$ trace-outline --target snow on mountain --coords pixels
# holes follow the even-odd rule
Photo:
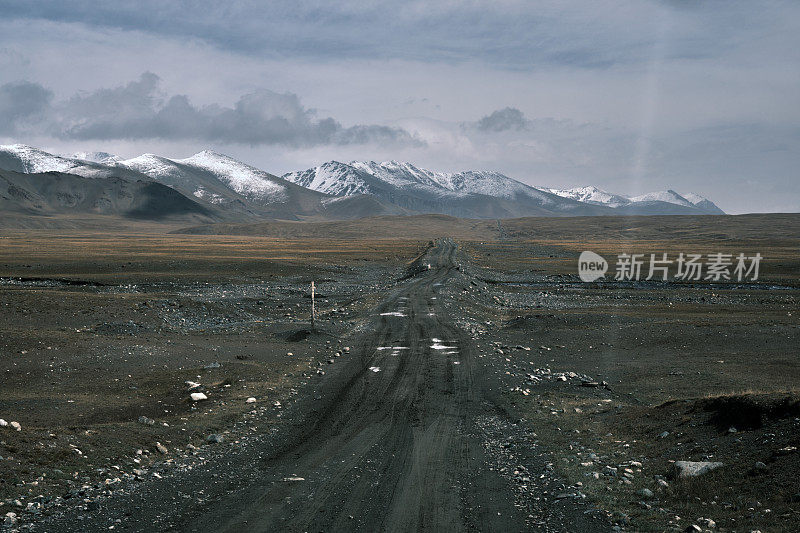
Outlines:
[[[283,175],[282,179],[306,188],[326,194],[337,196],[352,196],[371,192],[369,187],[370,175],[359,171],[351,166],[335,161],[331,161],[319,166],[303,171],[294,172]]]
[[[118,165],[130,168],[147,175],[155,179],[166,177],[180,177],[180,169],[176,166],[174,161],[151,153],[146,153],[131,159],[120,161]]]
[[[38,173],[52,171],[68,173],[80,167],[80,163],[68,158],[61,157],[23,144],[0,145],[0,167],[9,170],[25,173]]]
[[[488,171],[436,172],[399,161],[342,163],[331,161],[307,170],[289,173],[280,178],[224,155],[209,151],[203,151],[185,159],[171,159],[153,154],[146,154],[126,160],[105,152],[79,152],[70,157],[57,156],[26,145],[0,145],[0,168],[23,173],[61,172],[94,178],[118,177],[139,180],[149,178],[216,205],[234,205],[245,199],[271,209],[284,204],[283,211],[296,208],[303,212],[324,199],[316,193],[340,197],[350,197],[369,194],[377,198],[383,207],[392,205],[404,212],[435,212],[468,217],[491,217],[580,214],[725,214],[712,201],[692,193],[681,195],[671,189],[632,197],[610,193],[593,186],[579,187],[563,190],[529,186],[500,173]]]
[[[559,196],[573,199],[578,201],[600,205],[605,205],[611,207],[617,207],[629,204],[631,200],[621,195],[610,193],[593,186],[586,186],[562,190],[556,189],[545,189]]]
[[[512,200],[525,198],[541,205],[555,205],[552,195],[512,179],[498,172],[480,171],[469,171],[453,173],[436,172],[420,168],[408,163],[389,161],[378,163],[353,161],[348,164],[332,161],[308,170],[289,173],[283,176],[286,180],[317,191],[335,195],[378,194],[377,188],[389,187],[402,191],[414,191],[435,196],[464,197],[477,194]]]
[[[637,203],[642,202],[662,202],[689,207],[694,207],[694,204],[671,189],[666,191],[658,191],[630,198],[631,202]]]
[[[711,201],[704,197],[693,193],[688,193],[680,195],[684,198],[691,202],[695,206],[700,209],[701,209],[710,214],[726,214],[717,206]]]
[[[467,171],[452,173],[437,172],[417,167],[409,163],[390,161],[380,163],[354,161],[347,164],[331,161],[312,169],[289,173],[283,176],[285,180],[323,193],[340,196],[373,194],[391,202],[400,196],[408,203],[404,207],[419,208],[419,198],[462,200],[480,195],[516,203],[518,209],[522,204],[531,209],[537,207],[561,214],[578,214],[583,206],[612,209],[621,214],[699,214],[703,213],[718,214],[724,213],[710,201],[697,195],[690,195],[690,199],[670,190],[650,193],[632,198],[608,192],[593,186],[578,187],[564,190],[530,186],[497,172],[485,171]],[[597,209],[590,210],[583,209],[583,214],[604,214]],[[408,195],[415,195],[416,203],[408,199]]]
[[[185,159],[170,159],[152,154],[146,154],[127,160],[119,161],[118,165],[136,170],[158,181],[177,188],[183,191],[216,204],[224,203],[223,187],[245,197],[263,203],[274,203],[286,200],[286,187],[274,177],[265,172],[226,156],[209,151],[204,151]]]
[[[105,152],[78,152],[71,155],[70,158],[97,163],[112,165],[123,160],[119,156]]]
[[[696,209],[708,214],[725,214],[714,203],[699,195],[691,193],[681,195],[672,190],[654,192],[634,197],[628,197],[608,192],[593,186],[586,186],[562,190],[556,189],[545,189],[559,196],[587,203],[606,206],[614,208],[643,208],[647,206],[662,203],[684,207],[690,209]]]
[[[264,200],[278,201],[285,197],[286,187],[278,182],[274,177],[263,171],[245,164],[227,156],[206,150],[188,158],[175,161],[182,164],[202,169],[213,173],[221,181],[236,192],[244,196]]]

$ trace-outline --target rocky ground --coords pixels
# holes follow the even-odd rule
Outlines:
[[[304,474],[285,471],[266,488],[261,480],[270,467],[254,467],[284,449],[294,449],[299,427],[358,368],[388,370],[365,358],[353,359],[374,326],[374,314],[389,293],[407,285],[421,264],[409,264],[427,245],[417,240],[388,243],[263,242],[255,252],[245,241],[216,241],[213,247],[170,237],[160,244],[131,244],[119,255],[88,246],[83,262],[70,246],[59,245],[69,259],[32,250],[0,257],[3,314],[1,355],[0,436],[0,507],[7,529],[60,530],[66,528],[143,530],[145,516],[164,521],[159,529],[197,529],[205,510],[231,497],[244,501],[306,483]],[[465,483],[489,483],[505,503],[477,500],[474,489],[463,491],[459,506],[472,530],[492,529],[486,524],[521,524],[520,528],[578,532],[581,514],[592,519],[598,528],[629,530],[793,531],[800,512],[797,304],[794,262],[777,269],[761,285],[581,284],[570,270],[576,250],[549,240],[462,242],[453,274],[433,283],[434,301],[461,339],[463,358],[450,361],[454,369],[467,364],[480,383],[480,409],[470,409],[457,431],[476,446],[470,466],[488,474]],[[319,331],[309,331],[309,281],[318,281]],[[157,509],[156,500],[165,498],[183,521]],[[488,518],[490,508],[519,520]],[[25,249],[25,239],[16,235],[15,252]],[[339,514],[323,513],[333,525]]]

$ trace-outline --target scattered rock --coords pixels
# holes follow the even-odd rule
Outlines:
[[[164,445],[159,442],[156,442],[155,445],[157,451],[163,454],[167,454],[168,453],[168,449]]]
[[[296,476],[292,476],[288,477],[284,477],[283,480],[285,482],[290,482],[305,481],[305,478]]]
[[[603,469],[603,473],[604,475],[616,477],[617,475],[617,467],[605,466]]]
[[[716,527],[716,522],[713,520],[709,518],[701,518],[698,522],[708,529],[715,529]]]
[[[702,532],[702,528],[696,524],[692,524],[685,529],[683,530],[687,533],[700,533]]]
[[[724,464],[720,462],[698,461],[675,461],[674,466],[676,477],[681,478],[696,477],[723,466]]]
[[[250,404],[252,403],[256,403],[256,398],[252,397],[250,397],[246,399],[246,403]]]
[[[208,400],[207,396],[203,393],[199,392],[194,392],[196,393],[191,393],[190,396],[191,400],[196,402],[199,401]]]
[[[187,386],[189,391],[196,389],[201,387],[201,384],[196,382],[190,381],[184,381]]]
[[[652,499],[654,496],[654,494],[650,489],[644,488],[637,491],[637,495],[638,495],[644,499]]]
[[[141,416],[138,418],[138,422],[144,425],[149,425],[151,426],[155,424],[154,420],[145,416]]]
[[[21,425],[18,423],[20,422],[13,421],[9,423],[10,427],[16,430],[17,431],[21,431]]]
[[[204,366],[204,369],[208,370],[212,369],[216,369],[221,367],[221,364],[218,362],[213,362],[209,364]]]
[[[766,464],[760,461],[757,461],[754,465],[753,469],[756,471],[766,471],[768,468]]]
[[[670,433],[667,431],[665,431],[660,434],[659,435],[658,437],[662,439],[668,437]]]
[[[209,443],[220,443],[224,442],[224,436],[223,436],[219,434],[210,434],[205,440]]]
[[[788,455],[793,453],[797,451],[797,447],[793,446],[787,446],[785,447],[780,449],[776,451],[776,455]],[[14,423],[14,422],[10,423],[13,427]]]
[[[3,419],[0,418],[0,427],[7,427],[9,425],[7,421]]]

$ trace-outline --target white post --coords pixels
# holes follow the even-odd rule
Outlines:
[[[313,280],[311,283],[311,325],[312,329],[315,329],[315,284]]]

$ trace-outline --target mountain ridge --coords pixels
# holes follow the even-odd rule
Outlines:
[[[631,197],[609,193],[593,186],[561,190],[531,186],[495,171],[437,172],[400,161],[353,161],[346,163],[333,160],[305,170],[287,173],[280,177],[212,150],[204,150],[186,158],[175,159],[147,153],[126,160],[106,152],[79,152],[70,157],[55,155],[25,144],[0,146],[0,168],[23,173],[62,172],[95,179],[111,177],[154,181],[170,187],[226,218],[252,219],[263,218],[301,220],[311,217],[340,219],[361,216],[436,213],[465,218],[512,218],[526,216],[572,216],[654,214],[724,214],[712,201],[695,194],[681,195],[672,190]]]

